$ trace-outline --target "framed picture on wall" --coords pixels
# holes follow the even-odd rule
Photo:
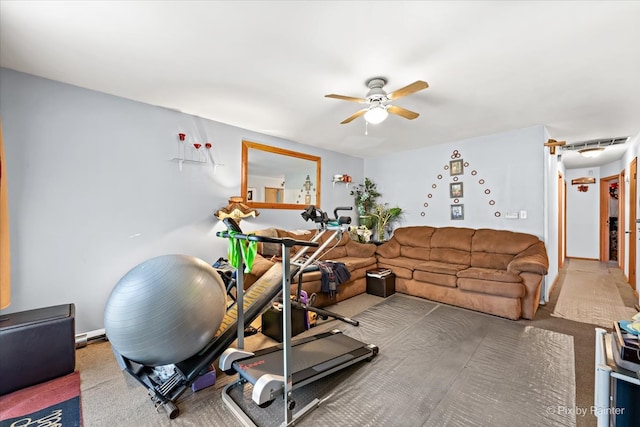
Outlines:
[[[455,204],[450,206],[450,216],[451,220],[463,220],[464,218],[464,205],[462,204]]]
[[[462,198],[463,196],[463,183],[461,182],[456,182],[454,183],[450,183],[450,198]]]
[[[246,200],[249,201],[253,201],[255,196],[255,193],[256,189],[254,188],[247,188],[247,195]]]
[[[449,166],[450,174],[451,176],[458,175],[462,175],[464,172],[464,164],[462,159],[457,159],[459,160],[453,160],[449,162]]]

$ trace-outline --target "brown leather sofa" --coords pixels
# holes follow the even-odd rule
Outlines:
[[[502,230],[420,226],[396,228],[392,239],[376,248],[378,267],[392,269],[396,276],[396,291],[516,320],[520,318],[533,319],[538,308],[543,277],[547,274],[548,260],[544,243],[533,235]]]
[[[337,294],[332,297],[328,294],[321,292],[321,271],[306,272],[302,275],[303,279],[302,288],[309,296],[314,292],[316,296],[315,307],[324,307],[366,292],[366,271],[376,267],[377,261],[375,254],[376,248],[375,244],[364,244],[353,241],[347,233],[343,233],[341,239],[332,238],[333,232],[326,232],[318,243],[321,245],[328,240],[332,240],[324,249],[319,259],[335,261],[344,263],[349,271],[351,276],[350,280],[339,285]],[[245,274],[243,287],[248,288],[276,262],[280,262],[281,250],[281,245],[269,243],[259,243],[258,252],[253,265],[251,273]],[[270,237],[286,237],[298,240],[312,240],[317,230],[286,231],[281,229],[271,228],[258,231],[254,234]],[[302,249],[302,245],[291,248],[291,255]],[[297,287],[297,282],[291,285],[291,293],[295,294]],[[307,250],[306,254],[314,253],[317,249],[312,247]]]

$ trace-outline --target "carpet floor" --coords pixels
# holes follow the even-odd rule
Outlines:
[[[360,321],[360,327],[348,326],[341,328],[345,334],[364,342],[377,344],[381,352],[372,361],[335,374],[294,391],[297,408],[311,402],[314,397],[325,399],[321,405],[302,420],[301,426],[409,426],[476,425],[513,426],[524,418],[529,426],[575,426],[575,416],[556,408],[575,408],[575,393],[572,337],[495,317],[400,294],[396,294],[354,317]],[[279,426],[284,420],[283,399],[278,399],[266,409],[258,408],[251,399],[252,386],[244,386],[244,393],[239,392],[232,396],[258,426]]]
[[[81,372],[82,408],[85,425],[98,426],[163,426],[239,425],[220,401],[221,389],[235,379],[220,373],[214,386],[196,393],[186,392],[177,403],[183,412],[176,420],[169,420],[164,413],[158,413],[146,394],[146,390],[130,376],[122,373],[117,366],[109,342],[99,342],[77,351],[77,369]],[[579,408],[589,408],[593,405],[594,363],[594,329],[596,325],[559,318],[551,316],[566,279],[574,273],[567,267],[573,260],[567,260],[567,266],[561,270],[549,302],[538,310],[535,320],[507,321],[491,316],[486,317],[520,328],[528,326],[555,332],[573,337],[573,370],[575,374],[575,406]],[[364,294],[338,304],[330,309],[344,315],[352,317],[386,300],[375,296]],[[632,307],[637,301],[620,270],[610,268],[618,292],[627,306]],[[246,338],[246,346],[249,350],[274,345],[274,341],[260,334]],[[345,324],[336,320],[324,321],[307,333],[316,333],[334,328],[345,329]],[[595,417],[588,412],[583,415],[576,416],[575,423],[578,427],[590,427],[596,425]],[[373,363],[379,363],[374,360],[371,364],[357,365],[352,368],[356,374],[366,374]],[[379,391],[377,402],[386,400],[384,392]],[[561,344],[565,351],[570,351],[570,345]],[[493,388],[489,382],[485,388],[489,393]],[[449,419],[451,425],[464,424]],[[528,425],[524,417],[519,424]],[[489,420],[489,425],[502,425]],[[349,395],[343,399],[348,403]],[[452,388],[451,396],[456,395]]]
[[[572,274],[567,276],[561,291],[554,311],[553,316],[585,323],[594,324],[609,329],[615,321],[629,319],[636,313],[635,309],[626,306],[617,290],[615,278],[607,264],[592,261],[578,260],[570,260],[567,270]]]

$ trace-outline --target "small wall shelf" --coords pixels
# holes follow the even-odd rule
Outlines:
[[[178,133],[178,157],[171,158],[171,161],[176,161],[179,165],[179,170],[182,171],[183,164],[189,164],[204,165],[211,164],[214,169],[214,175],[218,166],[223,166],[222,164],[216,163],[211,153],[212,144],[208,142],[202,143],[186,143],[186,134],[182,133]],[[203,147],[203,151],[199,149]]]
[[[332,179],[332,183],[334,188],[336,183],[342,184],[346,184],[345,185],[348,190],[349,185],[351,182],[351,178],[349,175],[343,174],[345,175],[334,175]]]
[[[194,164],[205,165],[210,163],[207,161],[197,160],[185,159],[177,158],[173,158],[172,161],[176,161],[180,163]]]
[[[180,158],[174,158],[170,160],[178,162],[179,167],[179,171],[181,172],[183,168],[183,164],[186,164],[205,165],[209,164],[209,162],[200,160],[184,159]],[[214,165],[214,169],[216,165]]]

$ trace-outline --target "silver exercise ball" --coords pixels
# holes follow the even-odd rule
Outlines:
[[[114,349],[127,358],[145,365],[154,366],[178,363],[197,353],[212,339],[222,322],[226,309],[226,289],[217,271],[205,262],[195,257],[183,255],[164,255],[143,262],[132,269],[122,277],[112,291],[106,304],[104,320],[106,334]]]

